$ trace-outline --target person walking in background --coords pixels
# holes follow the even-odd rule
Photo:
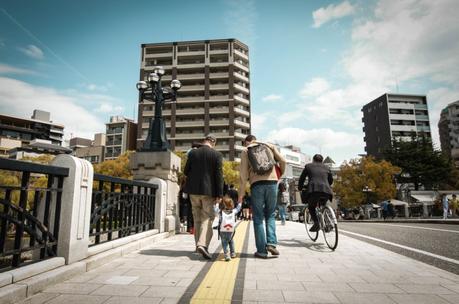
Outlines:
[[[241,152],[240,177],[239,197],[238,202],[243,202],[247,180],[251,186],[251,203],[253,215],[253,223],[256,245],[255,257],[264,258],[268,258],[268,252],[275,256],[279,255],[277,248],[277,241],[275,219],[275,212],[277,204],[277,184],[279,179],[276,166],[279,166],[280,174],[284,174],[286,162],[274,145],[258,142],[256,141],[256,137],[252,135],[248,135],[244,141],[245,148]]]
[[[450,203],[451,206],[450,206],[452,214],[452,216],[454,216],[458,215],[459,207],[459,202],[457,198],[456,194],[453,194]]]
[[[208,249],[213,233],[212,224],[215,217],[214,208],[215,202],[220,202],[223,192],[222,154],[213,149],[216,143],[216,138],[211,135],[207,135],[200,147],[195,149],[190,152],[185,166],[184,173],[187,179],[184,192],[188,193],[190,196],[195,229],[195,237],[196,249],[205,259],[212,259]]]
[[[443,210],[443,219],[447,219],[449,206],[449,202],[447,198],[447,195],[445,194],[443,194],[442,202]]]
[[[333,196],[333,192],[331,188],[333,181],[333,177],[329,167],[323,164],[323,156],[317,153],[313,158],[313,162],[306,165],[299,179],[298,190],[301,191],[303,203],[307,203],[310,214],[314,224],[310,229],[311,233],[319,230],[319,225],[317,215],[315,210],[318,203],[323,199],[332,200]],[[303,187],[307,176],[308,180],[308,183],[303,190]]]
[[[286,218],[286,209],[290,201],[289,193],[286,186],[284,182],[280,182],[278,188],[278,197],[277,202],[281,224],[285,226]]]
[[[250,211],[251,205],[251,199],[250,195],[246,192],[243,199],[242,205],[243,219],[246,220],[251,220],[251,215]]]

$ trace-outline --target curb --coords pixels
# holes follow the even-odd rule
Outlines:
[[[399,219],[392,219],[388,220],[338,220],[338,222],[343,223],[349,222],[352,223],[421,223],[440,224],[459,225],[459,220],[457,219],[444,220],[442,219],[403,219],[405,220]]]

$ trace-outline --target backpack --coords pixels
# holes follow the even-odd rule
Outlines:
[[[222,232],[234,232],[236,224],[236,220],[234,212],[232,210],[230,213],[224,212],[226,211],[221,211],[220,214],[220,221],[219,231]]]
[[[248,159],[251,167],[254,172],[258,175],[264,175],[272,171],[275,164],[275,159],[274,161],[273,155],[268,146],[264,144],[260,144],[252,147],[248,147]]]

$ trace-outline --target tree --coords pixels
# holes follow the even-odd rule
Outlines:
[[[235,161],[224,161],[223,164],[223,174],[225,183],[229,185],[233,184],[234,186],[238,187],[239,183],[239,163]]]
[[[338,172],[337,179],[333,185],[334,191],[339,199],[342,207],[350,208],[358,206],[365,203],[367,199],[366,195],[370,195],[371,201],[376,202],[384,199],[393,198],[396,193],[396,189],[394,180],[394,176],[400,172],[399,168],[386,161],[376,161],[372,156],[359,159],[354,159],[343,164]],[[370,188],[372,192],[365,194],[362,190],[366,187]]]
[[[451,165],[448,159],[439,151],[434,148],[430,139],[424,136],[412,137],[411,141],[404,141],[397,139],[393,139],[392,146],[385,151],[384,158],[393,164],[401,168],[401,173],[398,181],[402,183],[413,183],[416,191],[421,184],[426,189],[438,188],[441,183],[449,178],[451,169]]]
[[[94,165],[94,172],[100,174],[116,177],[127,179],[132,179],[133,175],[129,167],[129,156],[133,151],[128,151],[113,160],[107,160],[101,163]]]

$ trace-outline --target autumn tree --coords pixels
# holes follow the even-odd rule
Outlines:
[[[396,193],[396,189],[394,180],[394,176],[400,172],[400,168],[394,166],[389,162],[384,160],[378,161],[370,157],[366,157],[359,159],[355,159],[344,163],[341,167],[336,180],[333,186],[334,191],[339,199],[342,207],[350,208],[358,206],[365,203],[367,198],[365,193],[362,191],[366,186],[371,189],[370,200],[374,202],[394,197]]]
[[[239,163],[235,161],[224,161],[223,164],[223,174],[225,183],[229,185],[234,184],[237,188],[239,184]]]
[[[121,178],[128,179],[132,179],[133,177],[131,170],[129,168],[129,156],[133,151],[128,151],[122,154],[118,158],[111,160],[107,160],[101,163],[94,165],[94,172],[100,174]]]

